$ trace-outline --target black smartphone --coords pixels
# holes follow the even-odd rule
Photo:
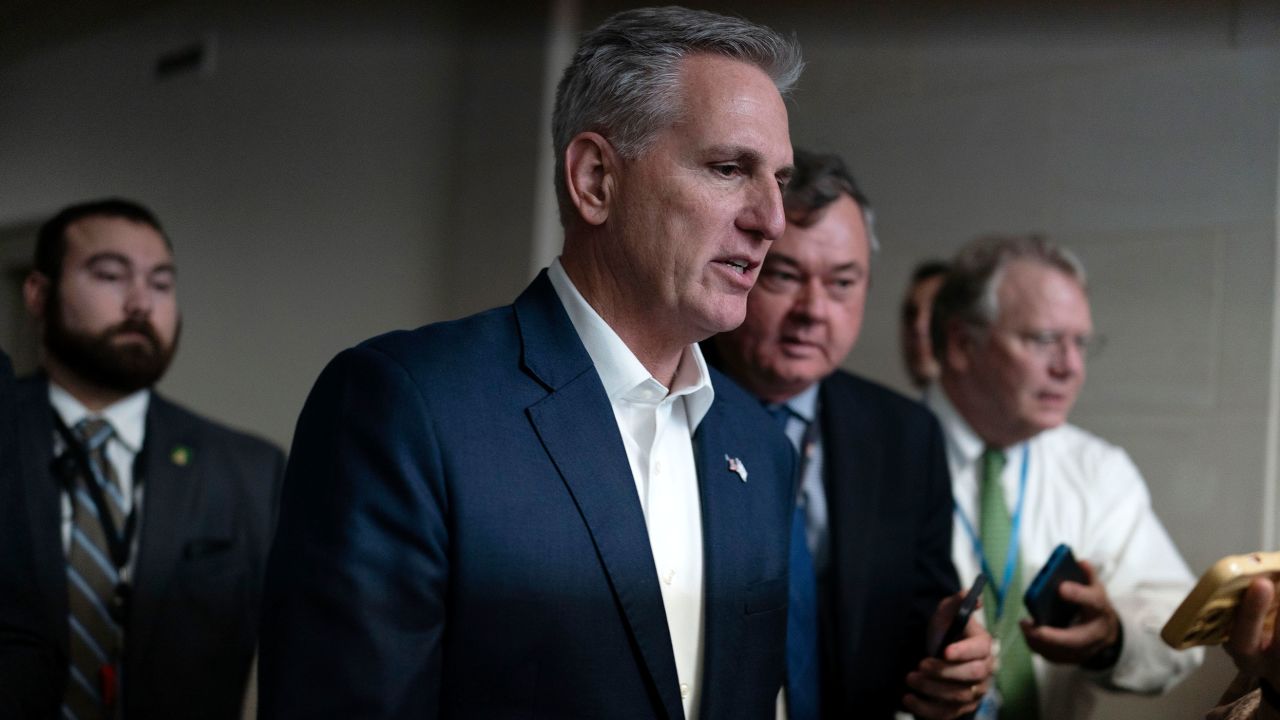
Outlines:
[[[1064,580],[1085,584],[1087,580],[1084,572],[1075,559],[1069,545],[1059,544],[1034,579],[1024,595],[1024,602],[1032,618],[1037,625],[1046,625],[1059,628],[1065,628],[1073,622],[1080,609],[1080,605],[1064,600],[1059,594],[1059,587]]]
[[[931,656],[941,658],[946,647],[962,638],[968,621],[973,612],[976,608],[987,580],[985,573],[979,574],[957,608],[956,612],[945,632],[932,649]]]

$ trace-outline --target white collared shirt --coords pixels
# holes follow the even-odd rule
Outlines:
[[[140,390],[93,414],[66,390],[50,380],[48,393],[51,406],[68,428],[73,430],[78,423],[88,417],[103,418],[111,424],[115,434],[107,441],[106,455],[116,474],[121,490],[118,499],[124,512],[128,513],[136,503],[141,503],[141,492],[135,492],[133,472],[135,460],[142,447],[145,434],[145,421],[150,399],[149,389]],[[69,549],[73,522],[73,509],[70,496],[64,490],[61,495],[62,522],[61,527],[64,553]],[[58,456],[65,448],[65,442],[55,429],[53,439],[54,457]]]
[[[696,343],[683,350],[670,390],[654,379],[623,341],[580,294],[556,258],[548,270],[549,279],[596,368],[609,399],[623,441],[647,527],[670,633],[685,717],[691,720],[697,718],[702,672],[704,615],[702,530],[698,479],[692,443],[693,433],[712,404],[714,393],[704,359]]]
[[[1072,665],[1056,665],[1035,654],[1033,660],[1042,717],[1075,720],[1089,717],[1095,702],[1092,686],[1139,693],[1165,692],[1195,669],[1203,660],[1203,647],[1181,652],[1169,648],[1159,637],[1160,629],[1193,585],[1194,578],[1151,507],[1148,490],[1139,472],[1125,451],[1069,423],[1044,431],[1021,444],[1004,449],[1007,460],[1000,481],[1011,517],[1019,500],[1023,461],[1027,461],[1027,479],[1018,539],[1023,588],[1028,586],[1059,542],[1070,545],[1076,558],[1087,560],[1097,569],[1123,626],[1124,638],[1120,657],[1111,669],[1094,673]],[[980,482],[979,462],[985,445],[939,386],[927,393],[927,400],[945,432],[956,509],[977,529]],[[979,572],[979,562],[964,522],[954,522],[953,560],[963,587],[969,585]],[[1009,600],[1025,614],[1021,597]],[[1004,568],[991,568],[1000,580]]]

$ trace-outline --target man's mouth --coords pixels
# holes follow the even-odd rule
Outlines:
[[[753,268],[755,264],[743,259],[729,259],[717,261],[718,262],[729,267],[741,275],[745,275],[748,270]]]

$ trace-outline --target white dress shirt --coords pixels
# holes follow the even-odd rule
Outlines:
[[[548,270],[550,281],[593,362],[608,397],[619,428],[646,523],[670,633],[685,717],[694,720],[699,705],[703,651],[703,551],[699,488],[691,437],[713,402],[714,393],[703,357],[696,343],[684,348],[670,390],[653,378],[623,341],[578,292],[557,258]]]
[[[133,473],[135,460],[142,447],[145,434],[145,421],[151,393],[148,389],[140,390],[93,414],[67,391],[50,381],[48,394],[51,406],[68,428],[74,430],[76,425],[86,418],[102,418],[109,422],[115,432],[107,442],[106,455],[116,474],[121,487],[116,499],[126,514],[137,504],[139,511],[142,498],[141,488],[135,489]],[[61,494],[62,527],[63,552],[69,551],[74,518],[71,498],[65,490]],[[66,447],[60,434],[55,430],[53,434],[54,457],[58,456]],[[138,546],[135,535],[134,550]]]
[[[1023,460],[1027,460],[1027,478],[1019,536],[1019,561],[1025,590],[1059,542],[1068,544],[1077,558],[1089,561],[1098,570],[1123,627],[1122,652],[1110,670],[1092,672],[1073,665],[1055,665],[1033,654],[1042,719],[1078,720],[1089,717],[1095,702],[1093,685],[1138,693],[1164,692],[1184,678],[1203,661],[1203,648],[1177,652],[1163,643],[1158,633],[1195,581],[1151,506],[1148,490],[1139,472],[1124,450],[1072,425],[1063,424],[1004,451],[1007,458],[1001,481],[1011,517],[1018,501]],[[979,462],[985,445],[954,407],[939,386],[928,393],[928,401],[945,431],[956,509],[976,529],[980,484]],[[964,522],[956,521],[953,539],[953,559],[963,587],[969,585],[979,573],[979,561]],[[1023,609],[1022,598],[1010,598]],[[991,569],[1001,576],[1003,567]]]

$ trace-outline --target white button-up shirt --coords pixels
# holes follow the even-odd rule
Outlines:
[[[658,382],[612,329],[579,293],[557,258],[548,270],[549,279],[600,376],[619,428],[646,523],[668,623],[685,717],[696,719],[700,695],[703,648],[703,551],[699,488],[691,437],[713,402],[714,393],[705,361],[697,345],[691,343],[682,354],[670,389]]]
[[[1167,647],[1159,637],[1160,629],[1192,587],[1194,578],[1151,507],[1149,492],[1136,466],[1122,449],[1069,424],[1043,431],[1024,443],[1004,449],[1007,459],[1000,481],[1011,517],[1019,500],[1023,461],[1027,462],[1027,475],[1018,540],[1020,551],[1018,556],[1025,590],[1059,542],[1070,545],[1076,558],[1087,560],[1096,568],[1124,628],[1123,648],[1115,665],[1106,671],[1091,672],[1074,665],[1056,665],[1035,654],[1033,660],[1042,717],[1078,720],[1089,717],[1095,701],[1091,685],[1138,693],[1164,692],[1189,674],[1203,660],[1203,647],[1180,652]],[[978,529],[979,462],[985,445],[950,402],[941,387],[933,387],[926,397],[944,429],[957,512]],[[953,561],[963,586],[970,584],[979,572],[979,561],[964,522],[956,520],[953,538]],[[1021,597],[1006,601],[1025,613]],[[994,567],[998,581],[1004,567]]]

